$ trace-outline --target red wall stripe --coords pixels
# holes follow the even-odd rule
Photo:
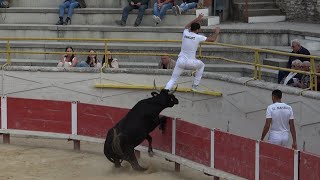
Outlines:
[[[260,142],[260,180],[290,180],[294,179],[294,151],[291,149],[276,145],[271,144],[264,142]]]
[[[176,155],[183,157],[201,164],[208,166],[210,166],[210,160],[211,156],[210,152],[211,146],[211,130],[207,128],[201,127],[191,123],[185,121],[179,120],[177,120],[176,125]]]
[[[14,129],[25,130],[38,131],[60,133],[71,134],[71,103],[69,102],[56,101],[44,100],[40,100],[17,98],[13,98],[7,97],[8,119],[8,129]]]
[[[172,118],[169,118],[168,116],[166,124],[165,129],[162,134],[158,127],[150,134],[153,139],[152,145],[154,149],[156,149],[164,152],[171,153],[172,151]],[[148,144],[146,140],[145,140],[142,145],[148,147]]]
[[[309,153],[304,152],[300,152],[300,156],[299,175],[299,179],[302,180],[320,180],[320,157]]]
[[[215,153],[214,163],[215,161],[214,167],[221,170],[249,179],[255,179],[255,141],[253,140],[238,136],[228,133],[217,130],[215,130],[215,140],[214,144],[215,148],[214,155]]]
[[[126,115],[129,110],[128,109],[118,108],[106,106],[94,105],[90,104],[78,103],[77,107],[78,115],[78,122],[77,127],[78,131],[78,135],[82,135],[87,136],[99,138],[105,138],[108,131],[111,128],[120,120]]]

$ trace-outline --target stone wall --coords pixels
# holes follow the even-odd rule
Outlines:
[[[287,19],[290,21],[303,22],[311,22],[320,23],[320,0],[276,0],[276,2],[280,9],[284,11],[286,13]]]

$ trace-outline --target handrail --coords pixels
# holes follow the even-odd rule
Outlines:
[[[198,58],[204,58],[209,60],[214,59],[224,60],[225,61],[234,63],[250,65],[254,67],[254,79],[262,80],[262,72],[261,68],[264,68],[283,71],[299,73],[301,74],[310,75],[310,89],[317,91],[317,76],[320,76],[320,72],[316,72],[316,66],[315,61],[320,60],[320,56],[298,54],[265,49],[261,48],[256,48],[247,46],[222,43],[214,42],[204,42],[200,44],[200,48]],[[148,53],[144,52],[140,53],[125,53],[121,52],[117,53],[108,53],[108,43],[113,42],[119,42],[134,43],[138,42],[147,43],[181,43],[181,40],[156,40],[134,39],[110,39],[88,38],[33,38],[11,37],[0,37],[0,41],[6,41],[6,51],[0,51],[0,54],[7,53],[7,64],[10,65],[11,63],[11,54],[70,54],[89,55],[89,52],[50,52],[28,51],[11,51],[10,41],[25,41],[29,40],[36,41],[94,41],[104,43],[105,48],[103,53],[96,52],[97,55],[124,55],[153,56],[161,56],[165,55],[174,56],[178,56],[178,54],[158,53]],[[260,61],[260,53],[269,53],[286,56],[290,56],[306,58],[310,58],[310,71],[308,72],[297,70],[266,65],[263,65]],[[222,57],[212,56],[203,56],[203,45],[213,45],[239,49],[252,51],[254,54],[254,62],[248,62],[231,59]],[[108,67],[108,63],[104,63],[100,70],[102,74],[104,68]]]

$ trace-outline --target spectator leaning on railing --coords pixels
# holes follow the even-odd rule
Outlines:
[[[291,41],[291,47],[293,51],[290,53],[293,53],[305,55],[310,55],[310,53],[307,49],[302,46],[301,46],[300,42],[296,39]],[[291,68],[292,62],[297,59],[298,59],[302,62],[306,61],[310,61],[310,59],[309,58],[305,58],[301,57],[290,56],[287,64],[287,68]],[[282,82],[280,81],[290,72],[283,71],[279,71],[278,76],[278,83]]]
[[[290,86],[297,87],[302,75],[298,73],[294,72],[290,72],[286,77],[281,80],[280,84],[282,84]],[[301,70],[302,62],[298,59],[297,59],[292,62],[291,70],[292,69],[297,70]]]
[[[301,78],[301,81],[298,82],[297,86],[303,89],[309,88],[310,84],[310,75],[304,74],[303,74]],[[301,70],[308,72],[310,72],[310,62],[308,61],[304,61],[301,66]]]
[[[62,4],[60,4],[59,9],[59,19],[56,25],[66,25],[71,24],[71,18],[73,14],[74,8],[86,8],[86,4],[84,0],[64,0]],[[63,19],[66,7],[68,10],[68,12],[66,20],[64,22]]]

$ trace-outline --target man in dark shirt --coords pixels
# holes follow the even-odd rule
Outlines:
[[[291,47],[293,51],[291,53],[301,54],[306,55],[310,55],[310,53],[307,49],[302,46],[298,40],[292,40],[291,45]],[[287,68],[291,69],[292,63],[294,60],[298,59],[303,62],[306,61],[310,61],[310,59],[309,58],[305,58],[301,57],[290,56],[287,64]],[[290,73],[286,71],[279,71],[278,76],[278,83],[280,83],[282,79],[288,75]]]
[[[139,10],[138,15],[134,24],[134,26],[139,26],[142,20],[144,13],[148,6],[149,0],[128,0],[128,6],[126,6],[123,10],[123,12],[121,20],[117,20],[116,23],[117,24],[121,26],[125,26],[128,17],[129,11],[130,13],[133,9],[137,9]]]

